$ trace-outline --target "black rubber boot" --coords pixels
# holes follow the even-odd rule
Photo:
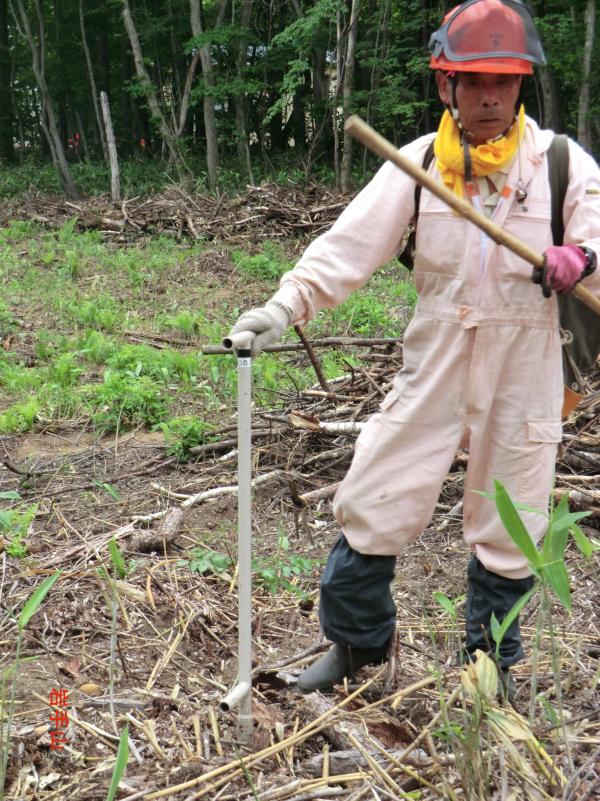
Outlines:
[[[366,651],[370,649],[382,650],[394,634],[396,610],[390,587],[394,574],[396,556],[363,555],[351,548],[343,533],[331,550],[321,581],[319,616],[322,630],[326,638],[335,643]]]
[[[477,650],[494,654],[495,644],[491,634],[491,614],[494,613],[500,623],[517,601],[533,587],[533,575],[522,579],[509,579],[487,570],[477,558],[473,555],[468,566],[466,622],[466,652],[471,655]],[[499,649],[499,666],[503,672],[524,657],[518,618],[516,618],[506,632]]]
[[[304,695],[315,691],[331,692],[334,685],[342,683],[345,677],[350,678],[363,667],[370,664],[379,664],[385,661],[387,657],[390,642],[379,648],[359,649],[351,648],[347,646],[335,645],[314,663],[302,672],[297,681],[297,686]]]

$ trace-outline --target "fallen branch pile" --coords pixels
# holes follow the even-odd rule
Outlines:
[[[274,239],[287,239],[307,234],[314,235],[328,229],[348,202],[348,197],[328,191],[317,185],[310,185],[305,188],[280,186],[275,184],[248,187],[245,193],[230,197],[223,195],[216,197],[200,194],[188,194],[175,185],[164,193],[145,200],[133,198],[112,204],[107,198],[93,198],[75,203],[33,194],[19,207],[6,208],[0,216],[0,222],[21,217],[35,220],[51,228],[60,227],[76,215],[79,230],[98,229],[108,238],[114,238],[118,241],[152,235],[172,236],[177,239],[210,240],[216,237],[230,241]]]

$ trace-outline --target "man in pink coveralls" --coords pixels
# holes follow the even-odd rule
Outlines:
[[[473,553],[467,572],[466,653],[491,650],[490,616],[501,619],[533,584],[527,562],[506,533],[493,503],[475,491],[492,491],[494,477],[502,481],[513,498],[535,509],[547,509],[557,448],[561,438],[562,366],[556,295],[547,298],[531,280],[532,268],[522,259],[496,244],[424,188],[420,196],[414,274],[419,303],[404,338],[404,363],[378,413],[371,417],[358,438],[351,466],[334,499],[334,513],[343,533],[331,553],[321,583],[320,618],[324,633],[335,645],[299,676],[298,687],[304,692],[328,689],[363,666],[385,660],[395,624],[395,607],[390,590],[396,556],[428,526],[442,485],[459,447],[469,447],[463,510],[465,539]],[[593,159],[569,139],[569,180],[564,204],[565,246],[553,246],[547,154],[553,135],[526,116],[519,100],[523,77],[545,58],[529,10],[518,0],[469,0],[451,11],[430,43],[438,90],[446,109],[438,131],[402,147],[402,153],[420,165],[432,140],[435,155],[428,172],[523,242],[547,255],[546,281],[555,292],[569,292],[581,279],[589,289],[600,295],[600,276],[593,271],[600,248],[600,171]],[[266,306],[244,313],[231,332],[253,331],[253,353],[280,339],[290,323],[304,324],[325,307],[335,307],[398,252],[404,231],[415,214],[415,185],[412,179],[387,162],[326,233],[313,242]],[[501,641],[500,664],[505,682],[510,680],[508,668],[524,656],[517,619]],[[524,513],[525,522],[536,541],[542,538],[546,522],[540,514]]]

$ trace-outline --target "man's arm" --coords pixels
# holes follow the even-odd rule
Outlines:
[[[405,231],[414,213],[414,181],[390,162],[384,164],[372,180],[347,207],[329,231],[317,238],[307,249],[292,271],[282,276],[280,288],[272,299],[292,310],[292,322],[302,324],[315,317],[320,309],[333,307],[341,303],[351,292],[365,284],[375,270],[397,254]],[[432,136],[426,136],[401,149],[403,153],[420,164]]]

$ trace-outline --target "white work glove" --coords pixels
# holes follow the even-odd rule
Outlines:
[[[256,357],[266,346],[280,341],[291,321],[292,313],[284,306],[276,301],[269,301],[264,307],[254,308],[242,314],[229,333],[230,338],[236,334],[250,332],[255,334],[251,344],[251,356]]]

